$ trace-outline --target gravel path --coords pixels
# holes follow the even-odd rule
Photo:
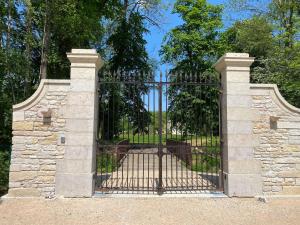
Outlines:
[[[74,225],[79,224],[103,224],[107,225],[114,224],[123,225],[164,224],[177,225],[175,224],[186,225],[194,224],[197,225],[203,225],[207,224],[212,225],[246,225],[250,224],[261,225],[285,225],[287,224],[300,225],[300,199],[272,199],[265,203],[260,202],[256,199],[218,198],[169,198],[165,197],[151,198],[133,198],[118,197],[116,198],[71,199],[56,199],[52,200],[36,199],[4,199],[0,200],[0,225],[14,225],[23,224],[34,225],[39,224],[44,225],[49,224],[53,225],[66,224]]]
[[[136,190],[141,189],[150,191],[156,188],[158,184],[159,172],[159,158],[157,154],[157,148],[147,148],[149,149],[134,150],[130,150],[123,159],[121,165],[113,173],[98,173],[97,184],[97,191],[102,191],[124,189]],[[218,176],[216,173],[200,172],[192,171],[185,166],[183,162],[170,153],[169,153],[162,156],[162,175],[163,187],[168,190],[185,189],[202,189],[213,190],[217,189]],[[168,153],[165,148],[163,152]],[[200,156],[196,160],[201,160]]]

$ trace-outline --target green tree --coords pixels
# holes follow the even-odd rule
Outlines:
[[[267,11],[261,12],[257,10],[259,7],[253,3],[251,7],[250,0],[237,1],[235,0],[233,2],[242,4],[245,7],[239,7],[244,10],[249,10],[252,6],[254,16],[249,19],[236,23],[225,32],[222,36],[223,45],[229,44],[227,50],[239,52],[249,52],[251,56],[257,57],[251,69],[251,81],[261,83],[276,83],[284,97],[293,105],[300,107],[300,66],[299,35],[300,29],[299,24],[300,6],[299,1],[293,0],[284,1],[280,0],[271,0]]]
[[[255,57],[264,58],[272,52],[274,44],[275,44],[275,40],[273,36],[273,28],[266,18],[261,16],[255,16],[252,18],[241,21],[237,21],[233,26],[229,28],[224,32],[223,32],[221,36],[221,40],[223,43],[222,47],[225,47],[224,52],[228,51],[243,52],[248,52],[251,56]]]
[[[148,85],[143,84],[143,81],[152,79],[151,66],[149,57],[145,47],[146,43],[144,36],[148,31],[146,27],[147,23],[156,24],[150,14],[156,9],[160,2],[156,0],[140,1],[132,0],[120,1],[120,5],[117,11],[118,15],[113,27],[113,31],[109,37],[107,43],[111,51],[108,63],[102,75],[102,78],[113,79],[108,73],[113,73],[113,76],[120,78],[121,74],[124,80],[128,82],[128,79],[136,83],[126,83],[122,86],[117,84],[113,84],[102,86],[100,97],[101,102],[100,107],[100,115],[108,119],[100,121],[101,135],[103,139],[111,139],[119,134],[120,130],[120,123],[122,118],[126,117],[134,133],[147,132],[147,128],[151,120],[151,116],[145,107],[142,97],[149,91]]]
[[[173,29],[165,36],[163,45],[161,51],[162,61],[165,63],[170,63],[174,66],[174,70],[195,71],[195,70],[203,72],[211,68],[212,63],[215,62],[219,54],[220,44],[218,41],[219,34],[219,30],[222,26],[222,22],[221,17],[222,7],[208,4],[206,0],[177,0],[174,6],[173,13],[177,13],[183,19],[183,24],[178,26]]]
[[[23,101],[31,95],[36,89],[41,78],[67,78],[69,75],[69,63],[66,57],[66,52],[68,52],[73,48],[89,48],[94,47],[98,49],[105,48],[102,44],[104,35],[104,20],[111,19],[115,16],[113,9],[119,5],[119,0],[98,0],[88,1],[62,0],[33,1],[31,0],[0,0],[0,30],[1,34],[0,47],[0,145],[10,146],[11,142],[11,127],[12,105]],[[0,163],[1,167],[0,180],[0,186],[7,186],[8,159],[10,154],[9,147],[0,148]]]
[[[212,65],[219,56],[222,49],[221,42],[219,40],[219,30],[222,26],[221,15],[223,7],[211,5],[204,0],[179,0],[175,2],[173,13],[178,13],[184,22],[170,31],[164,38],[164,43],[160,52],[164,63],[169,63],[174,66],[170,75],[170,80],[183,83],[178,85],[172,85],[168,91],[168,99],[169,105],[168,110],[172,128],[176,128],[184,135],[197,132],[217,132],[218,118],[218,86],[210,85],[189,85],[184,82],[189,82],[214,83],[218,84],[218,75],[212,72]]]

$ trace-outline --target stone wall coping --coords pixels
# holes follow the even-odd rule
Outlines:
[[[31,97],[20,103],[13,105],[13,111],[24,110],[25,110],[35,105],[41,96],[42,98],[42,93],[46,90],[48,85],[70,85],[70,80],[64,79],[42,79],[37,89]]]
[[[298,108],[294,106],[287,102],[281,94],[279,90],[277,85],[275,84],[250,84],[250,89],[261,89],[266,90],[273,91],[273,92],[279,101],[279,102],[283,108],[284,108],[291,112],[300,114],[300,108]]]

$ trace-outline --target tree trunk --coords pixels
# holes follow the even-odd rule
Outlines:
[[[12,100],[14,104],[16,101],[14,90],[13,82],[11,81],[10,76],[11,71],[10,70],[10,55],[11,51],[10,48],[11,36],[10,38],[11,32],[11,25],[12,17],[11,13],[12,9],[12,0],[8,0],[7,11],[8,12],[7,17],[8,18],[7,23],[6,43],[6,74],[8,77],[8,78],[10,85],[12,93]]]
[[[25,51],[27,62],[27,66],[25,76],[24,94],[24,98],[26,98],[29,94],[30,92],[31,76],[31,57],[32,51],[31,47],[32,35],[32,7],[31,0],[27,0],[25,1],[27,9],[26,18],[26,30],[25,47]]]
[[[50,20],[49,22],[50,16],[50,5],[49,0],[46,0],[46,10],[44,22],[44,32],[42,44],[41,64],[40,67],[40,79],[45,79],[47,78],[47,74],[48,56],[49,47],[50,37]]]

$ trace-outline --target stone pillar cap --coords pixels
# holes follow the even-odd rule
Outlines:
[[[71,53],[76,53],[79,54],[77,53],[84,54],[97,54],[97,53],[96,49],[73,49],[72,48]]]
[[[67,53],[67,56],[69,60],[71,63],[71,67],[84,68],[96,68],[97,70],[103,65],[103,61],[101,57],[97,52],[96,49],[72,49],[71,53]]]
[[[249,57],[249,54],[247,53],[226,53],[213,65],[218,72],[222,72],[225,68],[231,68],[232,70],[238,70],[237,68],[240,68],[244,67],[245,68],[249,68],[254,61],[255,58],[253,57]],[[236,69],[233,68],[236,67],[236,68]],[[246,69],[241,69],[244,70]]]

